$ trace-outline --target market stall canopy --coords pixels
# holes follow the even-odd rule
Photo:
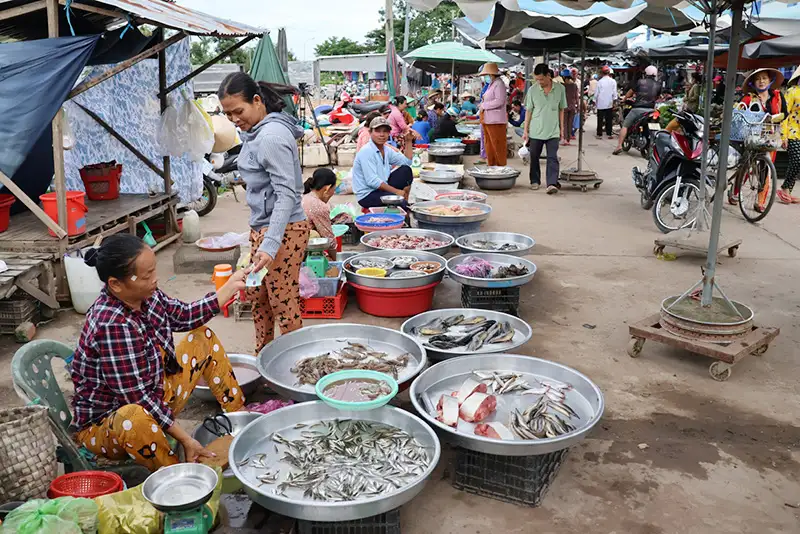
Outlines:
[[[4,44],[0,46],[0,115],[3,119],[0,123],[0,171],[11,178],[23,162],[34,145],[53,119],[87,63],[98,40],[98,36],[66,37]]]
[[[800,34],[800,20],[789,18],[763,18],[754,18],[744,21],[741,37],[742,42],[755,39],[758,40],[771,37],[779,37]],[[730,36],[730,23],[727,27],[717,31],[727,40]]]
[[[542,14],[535,11],[511,11],[500,5],[496,7],[491,29],[487,38],[495,41],[515,38],[523,29],[532,28],[553,33],[583,34],[589,37],[611,37],[620,35],[643,25],[662,31],[677,32],[688,30],[697,26],[697,22],[678,9],[659,7],[645,3],[636,6],[603,14],[583,15],[556,15]]]
[[[506,63],[502,58],[488,51],[470,47],[460,43],[451,41],[446,41],[423,46],[407,53],[402,58],[414,66],[428,72],[450,72],[454,70],[456,74],[476,74],[479,66],[488,62],[502,64]]]
[[[708,44],[703,44],[699,45],[687,45],[648,49],[640,48],[631,49],[631,53],[637,56],[665,60],[705,60],[708,56]],[[728,45],[717,43],[714,48],[714,54],[717,56],[727,52]]]
[[[264,81],[269,83],[285,85],[290,85],[288,74],[284,70],[280,62],[279,54],[269,36],[263,36],[254,51],[249,74],[255,81]],[[283,99],[286,105],[285,109],[288,113],[295,114],[295,109],[293,99],[289,96],[285,96]]]
[[[742,58],[755,60],[758,59],[781,58],[782,65],[790,65],[798,63],[797,58],[800,54],[800,34],[794,34],[747,44],[743,46]]]
[[[160,0],[89,0],[85,2],[75,3],[68,9],[59,10],[61,36],[70,36],[72,27],[76,35],[99,34],[111,28],[116,28],[130,20],[134,26],[145,23],[183,31],[188,34],[194,35],[228,37],[240,37],[265,34],[265,30],[220,18],[187,8],[181,5]],[[0,41],[27,40],[47,38],[47,13],[43,2],[35,0],[0,0]],[[22,13],[18,16],[2,17],[5,13],[23,7]]]

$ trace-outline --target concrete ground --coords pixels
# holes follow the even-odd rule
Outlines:
[[[528,509],[455,491],[449,481],[451,452],[447,451],[434,476],[421,495],[402,509],[403,530],[406,534],[576,532],[648,534],[671,533],[800,533],[800,427],[796,426],[800,405],[800,373],[795,364],[799,341],[800,283],[792,273],[800,269],[799,207],[777,205],[761,225],[747,224],[738,212],[725,207],[723,230],[744,240],[736,258],[721,257],[716,278],[728,296],[754,308],[758,324],[780,327],[781,333],[764,356],[743,359],[726,383],[712,381],[708,373],[709,359],[647,341],[639,359],[627,357],[628,325],[658,311],[663,298],[683,292],[700,279],[704,258],[681,254],[676,261],[661,261],[652,255],[653,239],[659,236],[650,213],[642,210],[630,177],[631,166],[646,164],[637,154],[610,155],[615,141],[594,139],[592,118],[586,148],[587,162],[605,181],[599,189],[585,193],[567,188],[553,197],[527,189],[527,166],[513,190],[489,193],[493,213],[482,230],[513,231],[531,235],[538,241],[531,259],[539,266],[535,280],[523,288],[520,316],[533,326],[533,339],[517,352],[568,364],[592,378],[605,393],[606,415],[587,440],[573,450],[540,508]],[[159,253],[160,286],[169,294],[186,299],[196,298],[210,289],[209,275],[172,275],[172,249]],[[245,231],[248,209],[229,194],[222,197],[215,211],[202,220],[204,231]],[[253,324],[218,317],[211,324],[231,353],[252,351]],[[38,335],[74,344],[82,324],[82,316],[65,310]],[[447,279],[436,292],[435,307],[459,307],[459,285]],[[365,316],[351,301],[343,321],[399,327],[402,321]],[[0,405],[18,404],[7,371],[0,376]],[[194,401],[185,414],[189,426],[214,408]],[[0,353],[0,368],[8,370],[16,346],[5,338]],[[572,166],[577,149],[561,148],[562,167]],[[522,168],[518,158],[509,162]],[[464,186],[475,187],[468,177]]]

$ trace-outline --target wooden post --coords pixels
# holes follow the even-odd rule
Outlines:
[[[58,223],[61,228],[68,228],[66,198],[66,190],[64,160],[62,116],[60,107],[52,122],[52,137],[55,183],[55,190],[57,198],[58,219]],[[59,37],[59,7],[58,0],[47,0],[48,38],[55,38]]]
[[[159,95],[160,103],[160,108],[162,113],[166,110],[169,104],[168,99],[167,82],[166,59],[166,54],[165,49],[159,50],[158,59]],[[169,156],[164,156],[162,166],[163,170],[164,188],[165,194],[169,196],[172,192],[171,167],[171,161]],[[165,222],[165,226],[170,228],[172,232],[178,232],[177,219],[177,213],[174,206],[170,206],[167,211]],[[160,30],[163,42],[164,32],[163,27]]]

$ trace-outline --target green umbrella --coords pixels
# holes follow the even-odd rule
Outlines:
[[[280,64],[277,52],[269,35],[265,34],[260,40],[258,45],[255,50],[252,61],[250,72],[251,77],[257,81],[263,81],[276,84],[289,85],[290,83],[288,75],[283,70]],[[288,96],[284,98],[287,106],[284,110],[291,114],[295,114],[295,107],[292,98]]]
[[[506,63],[503,59],[489,51],[469,47],[457,42],[447,41],[427,45],[408,52],[403,57],[406,61],[412,63],[416,67],[428,72],[450,72],[454,74],[476,74],[483,63],[492,62],[499,64]]]

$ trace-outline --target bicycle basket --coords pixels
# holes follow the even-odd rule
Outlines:
[[[756,125],[752,125],[747,136],[743,141],[747,147],[771,150],[776,150],[781,147],[780,125],[773,123],[763,123]]]
[[[750,137],[753,130],[761,132],[761,122],[768,113],[738,109],[734,109],[732,117],[730,139],[732,141],[744,142]]]

